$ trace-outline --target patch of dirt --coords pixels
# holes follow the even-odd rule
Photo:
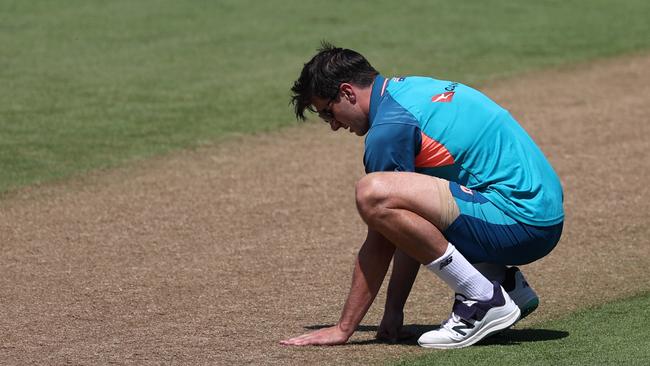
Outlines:
[[[354,256],[366,233],[354,206],[353,185],[362,175],[363,139],[347,134],[330,132],[323,124],[310,123],[269,135],[238,138],[219,146],[184,152],[57,185],[21,190],[0,203],[0,320],[0,359],[7,364],[368,364],[425,351],[413,345],[389,345],[372,342],[383,306],[383,291],[350,344],[342,347],[296,348],[279,346],[278,340],[337,321],[349,284]],[[527,276],[542,298],[540,309],[517,327],[523,327],[585,307],[650,289],[649,248],[650,197],[648,193],[650,137],[650,56],[636,56],[525,76],[484,86],[483,90],[513,113],[545,151],[562,179],[565,188],[566,226],[562,240],[552,255],[524,268]],[[451,307],[451,293],[431,274],[422,270],[406,309],[406,322],[419,332],[445,319]]]

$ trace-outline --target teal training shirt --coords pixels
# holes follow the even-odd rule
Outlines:
[[[373,86],[370,104],[370,127],[365,142],[364,164],[368,173],[378,171],[413,171],[453,181],[480,192],[497,207],[516,220],[534,226],[551,226],[564,221],[563,194],[559,178],[539,148],[509,112],[477,90],[459,83],[415,76],[387,79],[378,75]]]

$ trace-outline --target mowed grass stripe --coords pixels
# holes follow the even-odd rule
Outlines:
[[[25,185],[64,178],[88,170],[113,166],[176,149],[212,143],[232,134],[270,131],[295,123],[288,102],[289,88],[303,64],[323,38],[362,51],[385,75],[424,74],[475,83],[533,69],[648,49],[650,3],[644,0],[610,1],[481,1],[455,2],[388,1],[360,2],[268,1],[226,0],[217,2],[157,0],[130,1],[68,0],[3,0],[0,9],[0,193]]]
[[[530,328],[521,329],[515,328],[487,339],[476,345],[465,349],[446,351],[432,351],[424,357],[402,360],[394,364],[404,366],[429,365],[460,365],[469,363],[475,365],[650,365],[650,292],[639,296],[580,311],[563,318],[534,325]]]

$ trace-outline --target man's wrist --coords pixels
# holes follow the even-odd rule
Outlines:
[[[350,323],[343,322],[339,322],[337,325],[338,329],[349,337],[353,334],[357,327],[357,325],[354,325]]]

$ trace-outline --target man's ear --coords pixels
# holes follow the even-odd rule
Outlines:
[[[340,87],[341,92],[343,97],[345,97],[351,103],[356,103],[356,93],[354,88],[351,84],[347,83],[342,83]]]

